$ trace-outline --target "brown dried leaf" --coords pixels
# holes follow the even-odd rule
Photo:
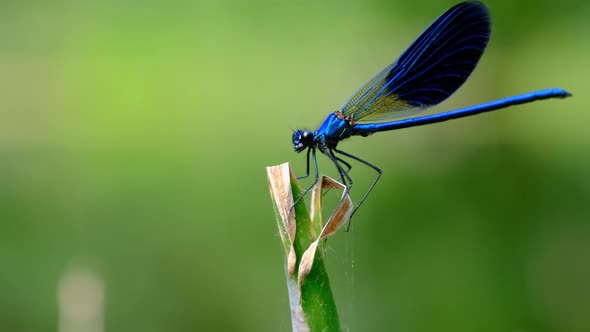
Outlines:
[[[290,247],[287,262],[287,269],[290,276],[294,274],[296,262],[296,254],[294,250],[293,244],[295,237],[296,230],[295,211],[291,209],[294,203],[291,186],[291,179],[292,175],[288,162],[277,166],[267,167],[267,175],[270,191],[277,206],[278,211],[282,221],[282,225],[279,225],[279,229],[285,230],[279,232],[284,243],[288,241]],[[285,232],[288,238],[289,239],[285,239]]]
[[[353,206],[352,201],[346,190],[346,186],[327,176],[322,176],[312,193],[311,217],[312,223],[317,209],[319,216],[321,225],[322,196],[323,189],[338,189],[343,191],[341,198],[342,202],[338,206],[322,230],[319,236],[308,248],[304,253],[299,264],[298,283],[300,289],[305,278],[312,269],[316,251],[320,241],[332,235],[338,230],[349,220]]]

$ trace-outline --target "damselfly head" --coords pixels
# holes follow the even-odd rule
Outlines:
[[[292,140],[295,151],[299,153],[300,152],[313,145],[314,141],[314,136],[312,131],[308,130],[297,130],[293,133]]]

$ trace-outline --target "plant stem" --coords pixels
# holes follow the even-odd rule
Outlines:
[[[299,287],[297,278],[302,255],[316,239],[318,234],[312,227],[309,213],[303,199],[291,210],[295,198],[299,197],[302,191],[288,164],[288,162],[277,166],[267,167],[267,173],[271,195],[275,209],[277,223],[287,261],[287,282],[289,293],[292,317],[293,331],[340,331],[340,325],[337,311],[324,262],[322,240],[318,245],[318,249],[311,269]]]

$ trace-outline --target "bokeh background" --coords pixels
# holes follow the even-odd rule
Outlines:
[[[267,186],[264,167],[289,161],[300,175],[305,169],[305,156],[294,154],[290,139],[293,128],[314,129],[372,75],[395,58],[436,18],[456,1],[260,1],[113,1],[1,1],[0,8],[0,331],[287,331],[291,328],[284,272],[284,260]],[[541,88],[563,87],[575,94],[571,99],[543,101],[466,119],[344,141],[340,148],[369,160],[385,170],[381,181],[354,219],[352,231],[328,241],[326,254],[344,330],[359,331],[590,331],[590,100],[586,91],[590,88],[590,3],[582,0],[542,1],[487,1],[493,17],[493,37],[477,69],[460,91],[433,111],[442,111]],[[375,174],[356,164],[351,172],[356,182],[353,195],[358,200]],[[320,172],[335,176],[335,168],[320,156]]]

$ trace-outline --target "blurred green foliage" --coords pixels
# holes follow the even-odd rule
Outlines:
[[[288,331],[290,326],[282,255],[263,167],[289,161],[302,174],[305,156],[293,154],[290,138],[292,128],[316,128],[328,113],[337,109],[367,78],[396,58],[427,25],[455,2],[407,1],[117,1],[3,1],[0,5],[0,259],[0,331],[66,331],[58,303],[65,275],[79,268],[91,270],[104,284],[104,330],[109,331]],[[327,258],[344,326],[355,331],[590,331],[590,167],[588,75],[589,57],[590,5],[584,1],[495,1],[487,1],[493,17],[493,34],[488,49],[469,82],[436,112],[555,85],[572,91],[573,99],[540,102],[472,118],[345,141],[340,147],[383,167],[384,177],[353,221],[353,231],[330,240]],[[354,164],[354,196],[358,199],[374,174]],[[74,294],[74,308],[81,308],[90,297]],[[333,175],[335,171],[326,159],[320,159],[321,171]]]

